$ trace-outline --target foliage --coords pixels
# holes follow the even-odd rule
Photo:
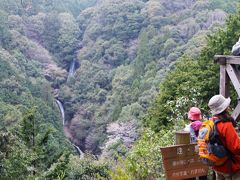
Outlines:
[[[189,106],[194,105],[200,106],[206,112],[206,100],[217,91],[218,76],[216,72],[218,68],[209,61],[216,53],[227,54],[239,35],[239,12],[228,19],[226,29],[218,31],[215,35],[209,36],[208,46],[201,52],[206,43],[206,34],[216,30],[216,28],[224,24],[226,13],[235,11],[236,0],[231,1],[214,0],[210,2],[204,1],[177,1],[115,0],[105,0],[101,1],[91,0],[22,0],[0,0],[0,146],[0,164],[1,178],[6,179],[10,176],[14,179],[39,178],[55,179],[76,178],[80,173],[81,178],[109,178],[109,165],[98,161],[92,157],[81,160],[77,157],[70,155],[69,144],[64,141],[64,136],[61,117],[54,99],[57,96],[64,106],[66,118],[66,125],[72,141],[77,143],[83,150],[99,154],[108,136],[106,131],[108,123],[115,121],[124,123],[135,122],[134,126],[140,126],[142,117],[146,112],[150,104],[156,97],[161,82],[165,78],[156,100],[145,119],[146,125],[160,132],[168,145],[171,141],[161,133],[172,134],[164,126],[172,125],[175,118],[184,119],[184,114]],[[158,178],[162,170],[158,161],[161,157],[157,154],[153,157],[147,152],[156,153],[147,148],[163,143],[159,136],[148,130],[123,163],[124,167],[118,166],[115,174],[110,175],[115,178]],[[114,157],[127,154],[127,147],[122,140],[109,147],[120,152]],[[76,64],[73,75],[68,78],[67,73],[73,60]],[[35,106],[35,113],[27,111]],[[188,55],[178,60],[184,53]],[[181,107],[174,109],[176,105]]]
[[[198,67],[197,61],[193,61],[192,59],[185,57],[180,61],[176,64],[175,69],[170,72],[164,81],[161,85],[160,89],[160,93],[156,99],[153,106],[149,110],[149,116],[145,117],[145,123],[149,126],[156,130],[160,130],[162,126],[174,123],[174,119],[179,117],[186,112],[190,106],[199,105],[201,99],[197,97],[200,96],[196,94],[199,90],[197,77],[199,76]],[[184,102],[184,105],[180,103],[176,108],[177,102],[183,102],[178,100],[179,98],[184,99],[182,98],[187,98],[188,100]],[[183,115],[180,119],[186,119]],[[196,85],[192,88],[188,88],[193,86],[194,83]],[[192,70],[189,72],[186,70],[188,69]]]
[[[1,167],[0,169],[1,173],[0,177],[4,179],[12,178],[23,179],[29,175],[30,175],[30,172],[29,172],[31,164],[31,160],[33,159],[33,156],[31,155],[23,144],[21,144],[19,138],[10,132],[6,132],[1,131],[0,137],[1,141]]]
[[[185,96],[189,99],[192,99],[195,93],[191,93],[192,88],[199,93],[197,106],[204,110],[204,111],[208,116],[207,107],[207,102],[213,95],[218,93],[218,86],[219,72],[218,65],[213,64],[213,61],[211,60],[215,54],[229,54],[232,46],[236,42],[239,35],[239,22],[240,10],[234,15],[230,16],[226,23],[226,28],[220,29],[212,35],[208,35],[208,42],[207,46],[203,49],[199,57],[195,60],[187,57],[183,57],[183,59],[177,63],[175,67],[168,75],[164,81],[161,85],[159,94],[149,111],[149,115],[145,119],[146,125],[149,126],[158,131],[162,125],[168,126],[169,122],[167,120],[172,114],[169,108],[164,104],[168,104],[169,101],[174,101],[176,103],[177,99]],[[192,106],[195,104],[189,103],[188,106]],[[185,112],[189,109],[186,107]]]
[[[164,179],[164,176],[162,164],[162,159],[160,151],[160,147],[164,147],[165,146],[174,144],[174,136],[172,130],[163,129],[158,133],[154,133],[151,129],[146,129],[142,134],[141,138],[136,142],[134,146],[131,150],[127,155],[126,159],[119,161],[117,165],[110,174],[113,179],[157,179],[161,178]]]
[[[134,74],[135,78],[137,78],[144,74],[145,68],[146,66],[152,59],[150,52],[150,50],[148,44],[148,35],[146,31],[142,31],[140,35],[139,36],[139,43],[137,52],[137,56],[135,61],[136,61],[134,65]]]
[[[19,1],[13,0],[1,0],[0,3],[1,4],[0,8],[2,8],[11,14],[28,15],[33,15],[39,12],[39,11],[44,12],[55,12],[53,11],[62,12],[68,12],[73,14],[77,16],[81,10],[90,6],[94,5],[96,2],[96,0],[73,0],[75,1],[67,0],[62,0],[61,2],[53,0],[46,1],[44,0],[23,0]]]
[[[157,102],[163,102],[162,106],[157,103],[153,105],[152,116],[146,116],[146,125],[158,130],[163,126],[167,126],[169,122],[166,117],[171,117],[171,108],[175,103],[165,108],[164,105],[167,100],[174,101],[178,98],[194,94],[187,88],[190,84],[189,75],[193,79],[194,83],[198,83],[201,79],[194,77],[203,72],[194,71],[198,68],[198,62],[192,59],[197,57],[207,42],[206,38],[207,34],[215,30],[214,28],[223,25],[226,17],[226,13],[223,9],[232,8],[229,3],[224,4],[220,9],[216,9],[211,6],[212,3],[195,1],[177,1],[165,3],[165,1],[141,1],[137,0],[125,1],[116,1],[110,0],[99,2],[98,6],[93,6],[82,11],[77,18],[77,22],[79,26],[78,35],[77,39],[79,43],[77,57],[80,66],[71,80],[61,88],[59,98],[64,102],[66,113],[66,119],[71,122],[71,129],[79,139],[76,139],[82,147],[92,152],[94,147],[94,153],[100,153],[99,145],[103,142],[106,136],[106,124],[113,121],[129,121],[137,119],[138,124],[140,118],[145,114],[151,103],[155,98],[159,89],[159,85],[162,81],[168,72],[172,72],[176,61],[183,61],[181,71],[179,71],[180,76],[176,81],[174,75],[170,76],[171,86],[166,83],[160,86],[169,86],[162,89]],[[191,74],[180,72],[192,68]],[[192,103],[190,102],[183,106],[187,109]],[[133,113],[132,104],[134,104],[137,112]],[[200,90],[201,84],[193,89]],[[69,66],[69,62],[65,61],[65,66]],[[188,55],[179,59],[185,53]],[[179,89],[176,84],[182,84]],[[67,54],[73,54],[69,50]],[[185,62],[188,67],[184,67]],[[212,89],[216,90],[216,86]],[[76,52],[73,47],[73,52]],[[206,107],[203,107],[204,112]]]
[[[1,145],[1,163],[2,165],[0,169],[1,173],[1,178],[14,178],[20,179],[33,178],[40,177],[43,172],[55,161],[56,161],[62,152],[58,150],[58,151],[54,150],[57,148],[52,144],[55,144],[53,137],[53,129],[49,129],[46,131],[42,131],[38,126],[35,115],[36,113],[32,110],[23,115],[23,119],[19,125],[15,124],[15,128],[10,130],[2,129],[0,133]],[[67,150],[65,147],[62,151]]]
[[[33,74],[34,70],[39,70],[36,64],[27,62],[24,56],[16,51],[11,54],[7,51],[2,49],[0,51],[0,66],[2,75],[1,78],[0,102],[1,106],[0,111],[1,122],[0,124],[1,148],[0,152],[1,156],[1,178],[6,179],[12,178],[15,179],[23,179],[40,176],[38,175],[46,170],[54,161],[56,161],[62,152],[68,149],[68,146],[62,149],[58,149],[64,138],[60,126],[59,116],[56,107],[52,105],[53,99],[49,93],[39,85],[42,83],[46,85],[49,84],[43,80],[40,83],[38,79],[33,80],[25,78],[29,75]],[[35,106],[35,112],[27,112],[30,108]]]
[[[7,21],[7,13],[4,11],[0,10],[0,38],[1,36],[0,41],[0,46],[5,47],[3,48],[7,48],[9,44],[8,40],[9,42],[10,40],[10,36],[9,29]]]
[[[67,174],[66,174],[69,179],[108,179],[108,175],[109,165],[105,162],[96,161],[95,157],[91,155],[87,155],[86,153],[84,160],[83,158],[82,160],[75,156],[70,156],[70,160],[66,170]]]
[[[79,28],[74,18],[71,14],[65,13],[61,13],[58,17],[60,25],[60,27],[58,31],[59,32],[59,36],[56,43],[58,44],[59,48],[59,59],[61,59],[61,64],[65,64],[67,63],[69,64],[75,57],[74,51],[76,50],[78,43],[78,36]]]
[[[59,157],[59,158],[55,163],[51,164],[51,167],[46,170],[40,177],[42,178],[51,179],[64,179],[65,176],[66,178],[66,171],[67,165],[69,162],[69,155],[68,153],[64,153],[64,154]]]

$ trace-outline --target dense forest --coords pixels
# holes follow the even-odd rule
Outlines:
[[[240,10],[236,10],[238,0],[209,0],[205,1],[191,0],[178,0],[174,1],[162,0],[12,0],[0,0],[0,121],[0,179],[141,179],[164,179],[164,176],[159,148],[173,143],[174,131],[184,126],[187,109],[194,105],[201,107],[205,115],[208,116],[207,101],[213,94],[218,93],[219,67],[213,63],[213,55],[218,54],[230,54],[231,47],[238,40],[240,32]]]

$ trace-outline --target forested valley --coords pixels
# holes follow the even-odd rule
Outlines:
[[[209,111],[207,107],[207,103],[210,97],[218,92],[219,84],[219,67],[213,63],[213,56],[217,54],[230,54],[232,47],[238,39],[240,34],[240,9],[236,0],[67,0],[0,0],[0,179],[141,179],[165,179],[160,152],[160,147],[173,144],[175,131],[183,127],[186,122],[186,112],[190,106],[199,106],[207,117]]]

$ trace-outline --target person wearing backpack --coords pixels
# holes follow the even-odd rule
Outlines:
[[[198,136],[199,130],[202,124],[202,114],[200,109],[196,107],[191,107],[188,112],[188,118],[190,122],[190,143],[195,143],[197,142],[197,138]],[[199,177],[198,178],[200,180],[207,180],[207,176],[201,176]],[[186,180],[193,180],[198,179],[196,178],[190,178],[188,179]]]
[[[188,112],[188,118],[190,121],[190,142],[192,143],[196,143],[197,141],[198,133],[200,128],[202,124],[202,119],[201,110],[199,108],[195,107],[191,107],[189,111]]]
[[[216,166],[216,165],[212,167],[214,170],[216,174],[216,179],[219,180],[240,180],[240,139],[234,127],[235,126],[235,122],[233,118],[231,116],[229,112],[229,107],[231,100],[230,98],[225,98],[224,96],[220,95],[214,95],[209,101],[208,105],[211,111],[212,115],[213,115],[211,119],[214,121],[218,121],[219,122],[215,123],[216,127],[216,132],[217,132],[221,142],[226,149],[227,151],[228,157],[226,161],[221,165],[220,166]]]

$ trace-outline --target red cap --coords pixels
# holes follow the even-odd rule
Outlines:
[[[202,118],[201,114],[201,110],[199,108],[195,107],[191,107],[188,113],[188,119],[193,120],[201,120]]]

